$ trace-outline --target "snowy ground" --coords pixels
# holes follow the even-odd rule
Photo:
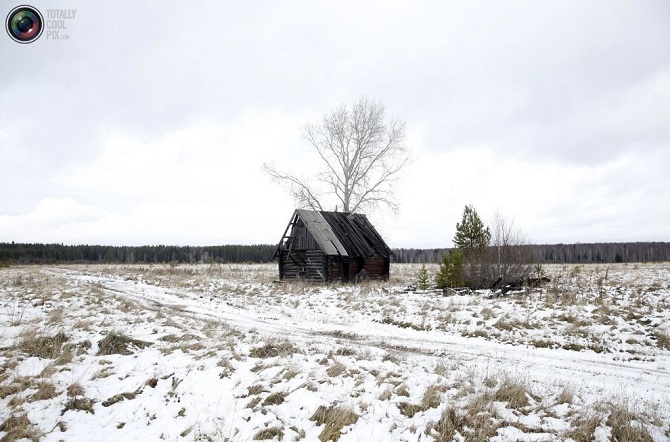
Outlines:
[[[15,267],[0,269],[0,441],[16,439],[86,441],[121,440],[233,440],[448,441],[452,440],[541,441],[669,440],[670,432],[670,263],[593,266],[555,266],[543,268],[553,281],[541,289],[489,300],[485,293],[447,297],[435,292],[404,292],[417,278],[417,265],[394,265],[390,282],[325,286],[296,283],[275,284],[276,265],[167,265]]]

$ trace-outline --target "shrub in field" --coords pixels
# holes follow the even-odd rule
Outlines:
[[[457,249],[443,255],[441,264],[440,265],[438,273],[435,278],[435,281],[439,288],[458,287],[462,287],[464,284],[462,273],[464,255],[462,251]]]
[[[423,290],[427,290],[429,286],[429,275],[426,267],[424,263],[419,271],[418,278],[418,285],[419,289]]]

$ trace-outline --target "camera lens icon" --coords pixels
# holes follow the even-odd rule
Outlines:
[[[6,21],[6,30],[10,37],[16,42],[24,44],[30,43],[38,39],[42,34],[44,26],[44,21],[42,15],[36,8],[26,5],[15,7],[8,15]]]

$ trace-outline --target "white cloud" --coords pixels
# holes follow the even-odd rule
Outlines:
[[[464,205],[472,203],[486,219],[498,208],[518,222],[535,242],[670,240],[667,223],[670,211],[663,203],[670,189],[667,173],[670,108],[670,10],[662,1],[641,6],[607,2],[378,2],[318,2],[303,4],[265,1],[249,4],[206,2],[194,7],[199,13],[197,25],[188,20],[192,8],[177,2],[97,3],[70,0],[61,7],[78,8],[77,19],[69,23],[71,40],[20,45],[0,36],[0,49],[7,60],[30,60],[26,64],[0,63],[0,240],[61,241],[123,244],[170,243],[276,242],[290,215],[294,203],[259,170],[263,161],[275,161],[279,167],[309,174],[316,166],[300,135],[300,127],[340,104],[352,102],[363,94],[382,101],[390,114],[407,120],[408,142],[418,157],[399,186],[400,214],[371,214],[393,246],[448,246]]]

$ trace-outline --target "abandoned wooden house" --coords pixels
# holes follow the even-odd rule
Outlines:
[[[301,279],[321,281],[356,281],[366,277],[377,279],[388,279],[389,273],[391,251],[382,238],[364,214],[356,214],[296,209],[274,254],[274,258],[278,258],[280,279]]]

